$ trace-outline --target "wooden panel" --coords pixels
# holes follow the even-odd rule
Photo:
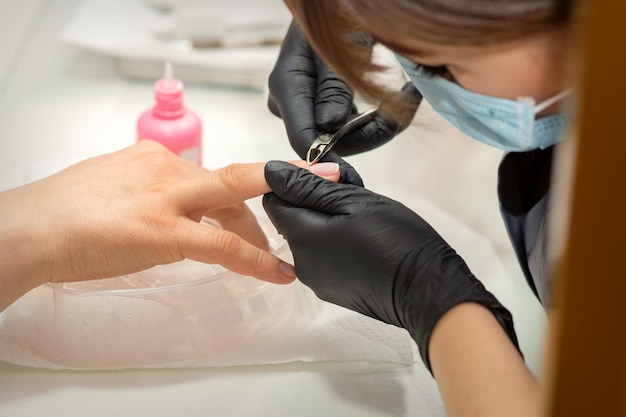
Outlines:
[[[565,242],[563,255],[557,268],[555,302],[557,311],[549,343],[547,416],[555,417],[590,416],[626,416],[626,62],[626,1],[594,0],[585,2],[586,22],[583,29],[583,44],[584,58],[580,80],[581,100],[577,150],[574,162],[568,223],[569,235]]]

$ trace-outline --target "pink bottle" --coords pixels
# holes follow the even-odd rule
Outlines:
[[[167,62],[165,69],[165,76],[154,84],[154,97],[156,102],[154,106],[143,113],[139,118],[137,124],[137,140],[149,139],[159,142],[176,154],[201,166],[202,125],[199,116],[192,110],[185,107],[183,102],[184,84],[172,76],[171,64]]]

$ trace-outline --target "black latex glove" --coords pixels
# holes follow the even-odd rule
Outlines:
[[[336,131],[357,112],[352,91],[348,85],[338,77],[314,51],[296,24],[292,22],[283,42],[277,62],[269,78],[269,92],[268,107],[273,114],[283,119],[291,145],[298,155],[304,159],[311,144],[321,131],[328,132]],[[338,162],[342,167],[342,177],[340,181],[361,185],[360,177],[339,155],[346,156],[366,151],[377,147],[389,141],[406,127],[389,120],[378,114],[372,121],[341,140],[334,147],[322,160]],[[421,96],[411,83],[407,83],[400,94],[406,95],[414,105],[413,114],[421,101]]]
[[[294,256],[296,272],[299,279],[313,290],[319,298],[394,325],[405,328],[417,343],[423,360],[430,371],[428,344],[431,333],[438,319],[452,307],[463,302],[477,302],[490,309],[518,349],[511,314],[472,274],[463,260],[425,220],[402,204],[363,188],[347,184],[333,183],[286,162],[272,161],[265,166],[265,177],[273,192],[264,196],[263,205],[275,227],[286,238]]]

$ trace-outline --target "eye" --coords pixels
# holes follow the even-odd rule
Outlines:
[[[447,70],[446,66],[431,66],[419,64],[416,64],[416,68],[421,68],[427,75],[432,76],[440,76],[444,75],[447,71]]]
[[[421,67],[427,75],[432,76],[438,76],[449,80],[453,78],[447,66],[443,65],[439,66],[430,66],[426,65],[416,64],[417,67]]]

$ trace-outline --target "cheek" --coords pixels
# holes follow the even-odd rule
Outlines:
[[[452,67],[448,69],[459,85],[470,91],[489,96],[514,100],[520,97],[532,97],[539,101],[551,96],[558,91],[559,85],[555,72],[551,68],[547,68],[539,62],[522,61],[514,65],[485,65],[475,68],[465,69]]]
[[[470,91],[484,95],[514,100],[520,97],[536,97],[538,84],[536,79],[528,74],[521,76],[516,76],[515,71],[511,72],[500,72],[456,73],[451,70],[452,74],[459,85]]]

